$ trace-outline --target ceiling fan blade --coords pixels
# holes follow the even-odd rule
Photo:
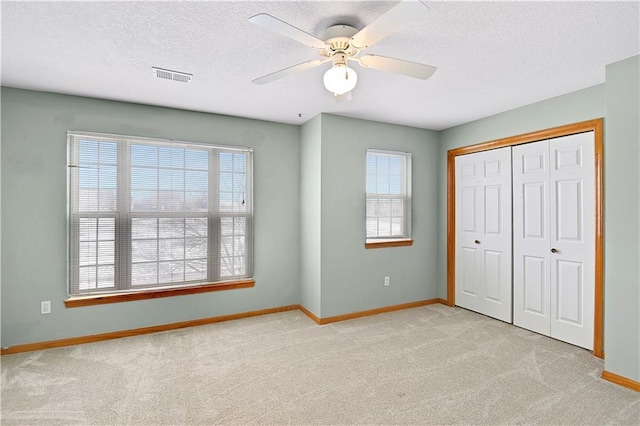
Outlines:
[[[391,72],[408,76],[421,79],[427,79],[433,75],[437,69],[436,67],[429,65],[376,55],[365,55],[359,58],[359,62],[363,67],[376,69],[378,70]]]
[[[277,71],[256,79],[252,80],[253,83],[258,84],[265,84],[292,74],[309,69],[314,68],[324,63],[329,61],[330,59],[324,60],[313,60],[295,65],[281,70]]]
[[[361,30],[352,37],[352,45],[358,48],[363,48],[368,47],[424,16],[428,11],[428,7],[419,1],[409,0],[403,0],[376,20]]]
[[[261,27],[279,34],[297,41],[304,44],[318,49],[322,49],[326,47],[325,42],[293,26],[270,15],[262,13],[249,18],[250,22]]]

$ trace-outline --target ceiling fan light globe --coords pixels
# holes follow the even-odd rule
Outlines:
[[[343,64],[338,65],[335,65],[325,72],[323,79],[325,88],[336,95],[341,95],[350,91],[357,85],[357,73],[352,69]]]

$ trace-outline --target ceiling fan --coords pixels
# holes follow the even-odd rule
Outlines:
[[[270,15],[263,13],[248,18],[251,23],[302,43],[316,49],[321,58],[305,62],[274,72],[253,80],[254,84],[265,84],[298,72],[314,68],[331,61],[333,66],[325,72],[323,79],[325,87],[340,100],[350,100],[350,92],[357,84],[357,74],[353,68],[349,67],[349,62],[354,62],[365,68],[370,68],[404,75],[421,79],[428,79],[437,70],[434,66],[371,54],[360,56],[361,51],[424,16],[429,9],[421,1],[403,0],[366,27],[360,30],[347,25],[334,25],[326,30],[322,40]]]

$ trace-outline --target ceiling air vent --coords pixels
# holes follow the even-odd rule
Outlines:
[[[157,78],[176,81],[184,83],[190,83],[193,75],[191,74],[175,71],[153,67],[152,68],[153,75]]]

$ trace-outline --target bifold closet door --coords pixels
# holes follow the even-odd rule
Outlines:
[[[458,156],[455,160],[456,186],[456,216],[455,291],[456,305],[508,322],[512,322],[512,290],[511,267],[512,263],[511,158],[511,147]]]
[[[514,289],[514,324],[588,349],[593,349],[595,272],[595,179],[594,132],[577,134],[513,147],[514,225],[513,251]]]

